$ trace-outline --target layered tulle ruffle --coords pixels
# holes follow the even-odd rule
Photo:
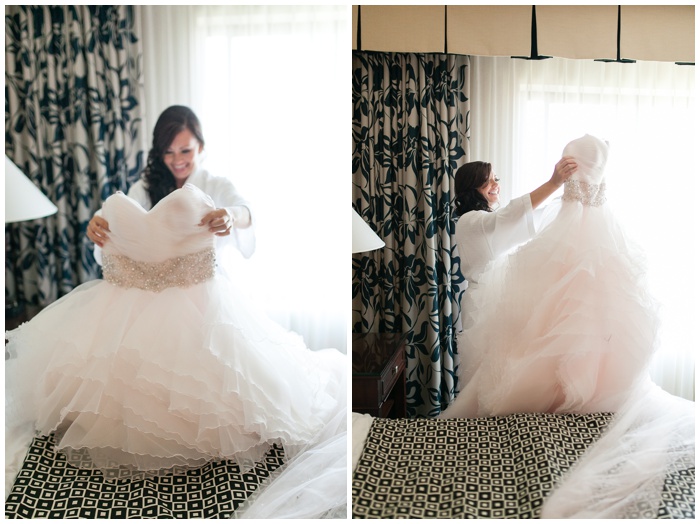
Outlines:
[[[195,467],[215,458],[234,458],[245,470],[262,458],[272,444],[282,445],[290,457],[314,436],[335,413],[344,366],[338,351],[310,352],[299,335],[286,331],[255,310],[226,279],[221,276],[190,288],[169,288],[158,293],[120,288],[102,281],[82,285],[23,326],[8,334],[10,358],[6,363],[6,422],[11,426],[32,421],[40,434],[56,431],[58,446],[78,466],[98,467],[108,474],[124,476],[125,471],[163,470],[176,466]]]
[[[586,412],[613,411],[620,407],[636,382],[641,379],[655,347],[658,324],[656,303],[645,290],[643,256],[628,240],[607,206],[586,206],[578,202],[564,202],[550,221],[534,239],[511,254],[497,260],[484,273],[478,288],[468,290],[463,306],[463,321],[467,328],[458,336],[460,393],[443,417],[467,417],[508,414],[518,412]]]

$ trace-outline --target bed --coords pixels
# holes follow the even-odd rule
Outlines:
[[[352,514],[353,518],[539,518],[544,501],[557,482],[591,445],[599,439],[612,420],[611,413],[577,414],[523,414],[475,419],[382,419],[353,413]],[[650,508],[639,518],[694,518],[694,468],[685,467],[665,477],[659,508]]]
[[[285,461],[282,448],[272,447],[264,459],[252,469],[242,474],[235,463],[228,461],[215,461],[197,469],[176,471],[169,474],[146,478],[107,480],[100,474],[68,465],[64,454],[55,452],[53,436],[41,436],[33,439],[18,469],[14,483],[10,474],[11,487],[5,503],[5,518],[227,518]]]
[[[255,518],[334,519],[347,517],[347,411],[341,408],[308,443],[288,457],[280,446],[272,445],[263,459],[251,469],[242,472],[236,462],[224,460],[212,461],[197,469],[180,469],[157,475],[111,479],[105,479],[99,471],[76,468],[68,463],[79,464],[75,455],[68,460],[62,452],[56,452],[53,436],[33,436],[30,426],[5,429],[5,518],[231,518]]]

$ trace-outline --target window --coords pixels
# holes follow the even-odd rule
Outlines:
[[[475,57],[472,62],[473,96],[472,107],[472,160],[482,159],[491,160],[497,173],[503,180],[505,200],[531,191],[548,179],[567,142],[588,133],[610,141],[610,154],[606,170],[608,200],[626,231],[647,253],[651,291],[662,303],[662,328],[658,353],[652,368],[652,379],[670,392],[688,398],[694,398],[694,353],[698,339],[695,326],[698,318],[697,253],[700,246],[700,226],[692,199],[697,193],[698,170],[693,159],[696,148],[694,96],[695,91],[694,68],[667,63],[608,64],[590,61],[557,59],[530,62],[500,58]]]
[[[240,261],[241,281],[274,320],[302,335],[311,349],[333,347],[346,351],[350,301],[349,140],[350,66],[350,6],[145,6],[144,46],[151,61],[145,65],[149,130],[162,109],[171,104],[189,104],[201,119],[206,145],[205,166],[213,173],[231,177],[238,190],[253,203],[257,225],[257,251],[249,261]]]

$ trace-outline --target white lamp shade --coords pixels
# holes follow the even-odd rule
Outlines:
[[[374,250],[384,247],[385,244],[353,208],[352,211],[352,253],[356,253]]]
[[[6,155],[5,160],[5,223],[9,223],[35,219],[51,215],[57,212],[57,208],[32,182]]]

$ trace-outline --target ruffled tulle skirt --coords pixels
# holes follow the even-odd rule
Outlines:
[[[337,350],[310,351],[300,336],[281,328],[255,309],[227,279],[221,276],[188,288],[169,288],[159,293],[118,287],[103,281],[87,282],[41,312],[38,316],[7,334],[10,360],[6,361],[6,428],[31,422],[40,434],[57,433],[57,447],[84,468],[87,461],[107,474],[124,475],[124,471],[158,471],[178,466],[195,467],[217,458],[235,459],[244,470],[261,460],[272,444],[282,445],[289,458],[310,441],[338,411],[338,402],[345,398],[345,359]]]
[[[551,220],[530,242],[494,262],[484,273],[478,287],[467,291],[462,305],[464,330],[458,337],[460,394],[441,416],[446,417],[470,417],[527,412],[596,412],[617,410],[640,380],[645,379],[646,368],[655,348],[658,325],[657,304],[646,290],[643,254],[629,241],[607,206],[585,206],[578,202],[564,202]]]

